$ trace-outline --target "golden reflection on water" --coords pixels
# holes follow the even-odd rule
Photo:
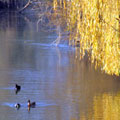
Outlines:
[[[104,93],[106,94],[104,94],[100,96],[96,96],[94,97],[93,108],[93,113],[88,113],[88,118],[86,119],[85,115],[84,117],[83,115],[81,120],[120,120],[120,106],[119,108],[120,104],[120,93],[119,93],[115,96],[108,94]]]
[[[100,69],[104,71],[108,74],[114,75],[112,74],[119,75],[120,73],[120,41],[119,43],[120,37],[120,1],[118,0],[90,0],[58,0],[60,1],[54,0],[53,4],[55,13],[57,12],[60,16],[62,13],[62,18],[63,16],[65,21],[66,19],[67,27],[67,31],[69,31],[70,32],[69,37],[69,44],[75,46],[80,46],[79,53],[80,59],[84,57],[86,50],[89,55],[92,63],[96,63],[95,64],[96,69],[99,65],[102,68]]]

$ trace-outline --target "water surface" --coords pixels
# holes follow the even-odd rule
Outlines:
[[[3,120],[67,120],[80,120],[84,119],[89,120],[93,119],[98,120],[109,117],[114,119],[119,118],[119,114],[120,112],[116,112],[120,104],[120,82],[119,78],[107,75],[103,73],[99,70],[95,70],[93,64],[92,66],[86,57],[84,60],[75,59],[75,49],[70,47],[66,44],[62,43],[57,47],[51,44],[57,37],[55,33],[43,32],[41,27],[38,33],[36,26],[36,21],[32,21],[26,20],[25,16],[14,13],[6,13],[1,15],[0,30],[0,119]],[[36,108],[32,108],[28,112],[27,105],[27,100],[29,99],[32,101],[36,101]],[[21,91],[16,94],[14,88],[16,83],[22,86]],[[21,103],[21,108],[18,110],[13,106],[17,103]],[[108,114],[111,113],[111,116]]]

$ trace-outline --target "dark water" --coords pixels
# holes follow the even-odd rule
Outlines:
[[[39,28],[39,32],[37,32],[36,21],[33,22],[28,20],[26,17],[13,13],[6,13],[5,15],[1,14],[0,23],[0,120],[64,120],[93,120],[111,120],[118,120],[119,116],[120,94],[120,82],[119,78],[106,75],[99,70],[95,70],[93,65],[91,65],[87,59],[80,61],[79,59],[75,59],[75,49],[72,48],[63,43],[57,47],[51,44],[56,38],[56,35],[53,33],[43,32],[41,27]],[[36,108],[32,108],[28,112],[27,106],[27,102],[29,98],[32,101],[36,101]],[[21,91],[16,94],[14,88],[16,83],[22,86]],[[21,103],[21,108],[18,110],[13,106],[17,103]]]

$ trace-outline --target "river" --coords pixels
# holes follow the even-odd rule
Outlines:
[[[103,120],[103,118],[109,119],[109,117],[117,120],[115,115],[120,116],[116,111],[120,104],[120,82],[119,77],[111,76],[102,73],[99,69],[95,70],[94,65],[90,64],[90,63],[86,57],[81,61],[75,57],[75,49],[71,47],[66,44],[61,44],[57,46],[51,44],[57,37],[54,32],[48,32],[42,31],[42,27],[38,32],[36,25],[36,21],[32,21],[26,20],[26,17],[13,12],[14,13],[6,13],[0,15],[0,56],[0,120],[64,120],[99,120]],[[28,98],[29,99],[36,102],[36,107],[28,110],[27,105]],[[14,88],[15,84],[21,85],[21,90],[16,94]],[[14,105],[19,102],[22,105],[18,111]]]

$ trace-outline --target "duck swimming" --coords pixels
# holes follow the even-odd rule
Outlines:
[[[15,103],[15,106],[18,110],[21,106],[18,102],[16,105]]]
[[[36,105],[36,103],[34,102],[31,103],[29,99],[28,102],[28,108],[33,107],[33,109]]]
[[[21,88],[22,87],[17,84],[15,84],[15,91],[16,95],[20,90]]]
[[[21,88],[22,87],[17,84],[15,84],[15,89],[19,91],[20,91]]]

